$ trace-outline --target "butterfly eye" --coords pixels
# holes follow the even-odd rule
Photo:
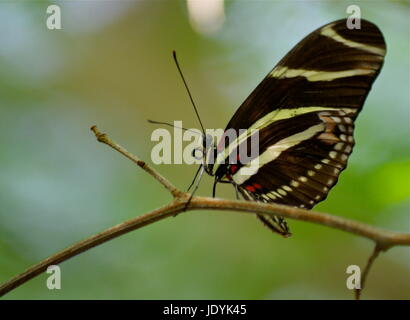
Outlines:
[[[192,150],[192,157],[196,159],[197,160],[201,160],[204,156],[204,152],[202,148],[198,147]]]

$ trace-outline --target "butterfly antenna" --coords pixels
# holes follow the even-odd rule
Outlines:
[[[174,51],[173,49],[173,57],[176,65],[178,69],[180,75],[183,81],[185,87],[187,91],[191,102],[194,108],[194,110],[199,121],[202,131],[205,137],[205,131],[200,117],[196,106],[190,91],[183,74],[178,62],[175,49]]]
[[[197,134],[201,134],[196,131],[182,127],[178,126],[175,125],[167,122],[156,121],[148,119],[147,121],[150,123],[154,124],[158,124],[163,125],[170,126],[170,127],[182,129],[182,130],[191,132]]]

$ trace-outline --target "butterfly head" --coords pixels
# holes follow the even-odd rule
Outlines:
[[[202,146],[203,154],[203,162],[204,168],[206,173],[212,176],[214,175],[213,170],[216,154],[216,145],[213,136],[209,134],[205,134],[204,136],[203,134],[203,142]]]

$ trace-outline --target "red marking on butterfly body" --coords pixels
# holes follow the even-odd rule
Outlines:
[[[251,184],[253,185],[249,185],[245,186],[245,189],[251,192],[256,192],[257,189],[261,189],[263,188],[262,185],[255,183]]]
[[[250,185],[246,186],[245,185],[245,189],[251,192],[255,192],[256,190],[254,186]]]
[[[238,165],[231,165],[230,168],[231,174],[235,174],[233,173],[237,172],[238,168]]]

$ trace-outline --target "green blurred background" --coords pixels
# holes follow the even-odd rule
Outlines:
[[[198,127],[192,108],[172,60],[171,51],[176,50],[205,124],[208,128],[224,128],[238,106],[279,59],[309,32],[324,24],[347,16],[346,9],[352,2],[334,1],[226,1],[224,21],[221,11],[204,22],[182,1],[58,1],[62,11],[62,30],[47,30],[46,25],[46,8],[52,1],[0,1],[0,282],[5,281],[41,259],[90,235],[167,203],[171,197],[162,187],[128,160],[96,141],[88,127],[94,124],[128,149],[148,161],[154,143],[149,139],[155,126],[146,123],[146,118],[165,121],[182,120],[186,127]],[[225,212],[192,212],[171,218],[123,236],[74,258],[62,264],[62,289],[49,291],[45,284],[48,275],[43,274],[7,295],[6,299],[350,299],[354,294],[346,288],[346,266],[353,264],[364,266],[372,247],[372,242],[339,231],[307,223],[289,221],[294,236],[286,240],[273,234],[251,215]],[[358,120],[355,136],[357,144],[347,168],[325,202],[317,206],[317,210],[347,217],[392,230],[410,231],[410,171],[409,136],[410,42],[409,3],[402,1],[357,1],[363,17],[376,23],[384,33],[388,50],[385,65],[370,94]],[[398,246],[377,259],[364,294],[364,299],[406,299],[410,297],[410,250]],[[161,165],[156,168],[179,187],[185,189],[191,181],[197,167],[186,165]],[[197,194],[211,195],[211,178],[205,177]],[[219,197],[234,197],[232,187],[223,186],[218,189]],[[206,17],[206,8],[198,11]]]

